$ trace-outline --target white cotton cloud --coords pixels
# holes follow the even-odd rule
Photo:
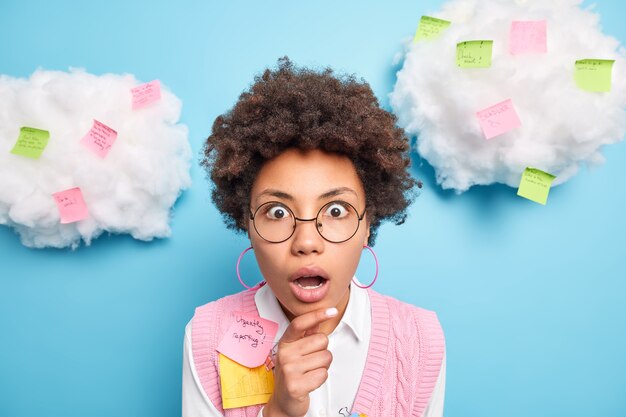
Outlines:
[[[431,16],[453,22],[437,39],[408,44],[390,101],[399,123],[411,136],[415,136],[417,150],[435,169],[438,183],[444,188],[463,192],[472,186],[501,183],[517,188],[525,167],[534,167],[558,176],[552,185],[561,184],[575,175],[581,165],[603,163],[602,146],[621,141],[626,133],[626,55],[616,39],[602,34],[598,15],[591,10],[582,10],[578,0],[452,0]],[[509,54],[509,31],[512,21],[547,20],[547,54]],[[612,70],[612,90],[607,93],[588,92],[578,88],[574,80],[575,61],[589,58],[615,60]],[[476,117],[476,112],[511,98],[522,125],[502,135],[486,140]],[[492,64],[490,68],[459,68],[456,64],[456,43],[469,40],[493,40]]]
[[[165,87],[161,85],[161,99],[149,106],[132,111],[130,89],[140,84],[132,75],[107,74],[98,76],[74,69],[68,72],[38,70],[28,79],[0,76],[0,223],[15,229],[24,245],[31,247],[76,247],[83,241],[87,244],[103,232],[127,233],[142,241],[170,235],[170,209],[182,191],[190,186],[190,168],[191,154],[187,127],[178,123],[182,102]],[[59,210],[51,194],[75,187],[80,187],[89,212],[87,219],[67,224],[61,224]],[[50,131],[48,144],[39,158],[35,159],[11,153],[23,126]],[[81,140],[92,127],[95,119],[117,131],[117,137],[106,157],[102,158],[82,144]]]

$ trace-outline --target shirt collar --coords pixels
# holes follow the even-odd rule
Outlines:
[[[358,341],[363,340],[365,329],[365,321],[360,319],[364,313],[367,314],[366,310],[367,294],[366,290],[360,288],[351,284],[348,304],[341,320],[337,327],[332,333],[342,331],[342,327],[349,328]],[[279,340],[287,329],[289,322],[272,291],[268,285],[263,285],[255,295],[255,301],[260,317],[278,323],[278,330],[275,337],[275,343]]]

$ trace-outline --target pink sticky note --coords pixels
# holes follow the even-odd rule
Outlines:
[[[257,316],[240,313],[235,313],[235,320],[218,346],[217,350],[229,358],[248,368],[254,368],[262,365],[265,361],[273,346],[274,338],[278,329],[278,324],[274,322]]]
[[[117,132],[111,128],[96,120],[95,119],[91,130],[82,138],[81,143],[86,146],[95,153],[102,158],[106,157],[112,145],[117,137]]]
[[[155,80],[141,85],[140,85],[131,89],[132,97],[132,106],[133,110],[139,109],[147,106],[161,99],[160,84],[159,80]]]
[[[508,99],[504,101],[489,107],[476,113],[481,127],[487,140],[507,132],[513,129],[521,126],[521,122],[513,106],[511,99]]]
[[[526,53],[547,53],[547,24],[545,20],[541,20],[537,21],[512,21],[510,29],[509,46],[510,53],[514,55]]]
[[[81,192],[79,187],[74,188],[52,194],[53,197],[57,205],[61,218],[61,223],[64,224],[76,222],[84,219],[88,217],[89,213]]]

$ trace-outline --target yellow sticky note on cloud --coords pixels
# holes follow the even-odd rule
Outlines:
[[[578,87],[586,91],[595,92],[608,92],[611,90],[612,68],[614,60],[592,59],[583,59],[575,62],[575,72],[574,76],[576,84]]]
[[[474,40],[472,41],[465,41],[457,44],[457,66],[464,68],[486,68],[491,66],[492,60],[492,56],[493,40]]]
[[[421,18],[413,40],[413,42],[417,42],[421,40],[427,40],[436,38],[446,29],[450,26],[451,22],[442,19],[438,19],[433,17],[427,16],[422,16]]]
[[[544,205],[546,204],[552,181],[556,178],[555,176],[538,169],[527,167],[524,172],[523,172],[517,195],[538,203]]]
[[[248,368],[230,359],[222,354],[219,355],[220,380],[223,408],[226,409],[242,407],[267,403],[272,395],[274,387],[274,377],[272,371],[268,371],[264,365],[254,368]]]
[[[21,127],[19,136],[17,141],[11,152],[11,153],[35,159],[38,159],[47,145],[50,135],[48,131],[29,127]]]

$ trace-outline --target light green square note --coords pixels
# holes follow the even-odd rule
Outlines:
[[[442,32],[450,26],[451,22],[442,19],[438,19],[433,17],[427,16],[422,16],[421,18],[413,40],[414,43],[423,40],[428,40],[437,38]]]
[[[493,41],[491,40],[475,40],[473,41],[465,41],[457,44],[457,65],[462,68],[485,68],[491,66]]]
[[[546,204],[552,181],[557,177],[538,169],[527,167],[522,175],[517,195],[538,203],[544,205]]]
[[[29,127],[21,127],[19,136],[15,145],[11,151],[11,153],[31,158],[38,159],[47,145],[50,135],[48,131]]]
[[[609,92],[611,89],[612,67],[615,60],[589,59],[575,61],[575,76],[574,74],[576,85],[583,90],[593,92]]]

